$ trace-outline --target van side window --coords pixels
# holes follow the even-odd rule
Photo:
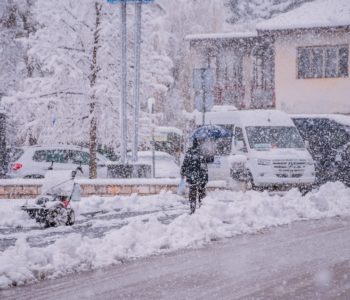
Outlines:
[[[247,152],[247,149],[243,134],[243,132],[242,128],[238,127],[235,127],[234,137],[235,141],[235,143],[239,141],[243,142],[244,147],[242,148],[244,149],[240,149],[244,152]]]

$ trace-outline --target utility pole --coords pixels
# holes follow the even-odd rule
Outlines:
[[[133,114],[134,122],[133,153],[133,162],[137,161],[138,140],[139,118],[139,110],[140,102],[139,98],[140,90],[140,57],[141,35],[141,22],[142,4],[147,3],[151,3],[155,0],[107,0],[107,2],[112,4],[121,3],[121,15],[122,45],[122,65],[121,88],[120,111],[120,120],[121,142],[121,162],[123,165],[126,161],[127,147],[127,100],[128,96],[127,89],[127,16],[126,8],[128,3],[135,3],[135,44],[134,48],[135,62],[135,71],[134,94],[134,107]]]
[[[203,69],[201,73],[202,91],[203,98],[202,99],[202,124],[204,127],[205,123],[205,119],[206,107],[207,87],[205,83],[205,75],[206,69]]]
[[[134,32],[135,38],[134,52],[135,62],[135,71],[134,94],[134,126],[133,149],[132,154],[133,162],[136,162],[138,159],[137,155],[138,149],[138,142],[139,120],[140,98],[140,70],[141,48],[141,29],[142,7],[142,2],[136,2],[135,5],[135,34]]]
[[[126,160],[127,148],[127,42],[126,44],[127,36],[126,7],[126,3],[124,0],[121,4],[121,16],[122,38],[122,60],[121,65],[122,63],[121,92],[120,111],[120,115],[121,149],[121,163],[124,164]]]

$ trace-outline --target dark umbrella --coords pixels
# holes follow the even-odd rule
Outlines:
[[[223,127],[216,125],[205,125],[196,129],[192,134],[192,139],[202,140],[209,139],[230,138],[233,136],[232,131]]]

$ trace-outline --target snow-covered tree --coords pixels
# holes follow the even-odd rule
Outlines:
[[[263,19],[268,19],[280,13],[288,11],[293,9],[297,7],[306,2],[315,1],[313,0],[228,0],[227,5],[231,11],[231,15],[228,21],[237,25],[241,25],[240,29],[245,30],[254,28],[254,24],[259,21]]]
[[[201,0],[187,1],[183,0],[177,1],[159,0],[153,5],[146,8],[145,17],[146,21],[144,39],[147,34],[148,45],[144,45],[144,48],[151,47],[152,50],[159,59],[159,63],[153,64],[159,68],[156,73],[160,80],[156,79],[157,84],[163,80],[163,84],[153,96],[156,100],[157,110],[163,112],[164,116],[163,120],[163,124],[169,124],[183,127],[182,111],[192,99],[190,99],[190,88],[192,72],[190,69],[191,63],[191,59],[188,47],[188,43],[185,39],[186,35],[193,33],[218,32],[224,30],[225,24],[227,7],[224,0],[217,1],[205,0]],[[152,18],[155,8],[160,12],[158,18]],[[150,39],[148,37],[149,32],[152,32]],[[147,25],[154,30],[148,30]],[[146,83],[147,78],[144,78]]]
[[[0,50],[0,98],[5,95],[10,95],[16,91],[21,81],[28,77],[32,76],[35,71],[41,69],[34,62],[29,60],[26,52],[26,48],[20,43],[19,38],[26,37],[35,30],[35,22],[32,17],[31,10],[33,4],[32,0],[5,0],[0,2],[0,41],[1,45]],[[7,118],[7,144],[11,145],[17,143],[16,125],[12,118]]]
[[[31,66],[27,59],[26,52],[22,45],[17,39],[23,36],[28,36],[34,29],[34,24],[31,17],[30,8],[33,3],[29,0],[3,0],[0,5],[0,41],[1,45],[0,52],[0,67],[1,71],[0,76],[0,94],[7,94],[16,89],[19,82],[31,74]]]
[[[22,35],[23,45],[29,49],[25,61],[39,65],[40,72],[32,72],[29,77],[22,81],[18,91],[7,99],[11,112],[10,118],[17,124],[19,142],[23,144],[33,141],[41,144],[60,143],[88,144],[96,124],[97,142],[117,149],[120,145],[119,133],[120,65],[120,26],[119,5],[109,5],[106,1],[90,0],[79,1],[65,0],[57,2],[42,0],[33,0],[29,16],[38,23],[37,30],[32,30],[30,35]],[[190,33],[220,31],[225,20],[224,13],[224,0],[215,2],[209,0],[189,1],[182,0],[178,3],[166,0],[160,0],[152,4],[143,6],[141,71],[141,100],[142,108],[141,119],[150,120],[151,116],[146,114],[147,98],[155,98],[158,113],[163,112],[163,123],[175,125],[181,124],[181,112],[189,98],[190,77],[188,49],[184,37]],[[134,69],[133,54],[133,5],[128,5],[128,62],[129,72],[128,81],[129,93],[128,101],[129,138],[131,135],[131,114],[133,106],[132,99]],[[148,132],[150,122],[142,122],[140,131]],[[31,0],[15,0],[27,2]]]
[[[40,25],[39,29],[27,39],[23,39],[29,47],[28,56],[38,60],[42,67],[43,75],[25,79],[19,91],[10,99],[12,114],[19,125],[19,133],[23,140],[28,140],[33,135],[39,143],[49,143],[56,142],[90,144],[92,159],[93,164],[96,149],[97,137],[97,128],[106,129],[116,118],[116,107],[111,100],[111,95],[115,95],[117,91],[113,80],[118,70],[114,68],[117,61],[111,50],[112,46],[105,43],[104,34],[112,36],[114,31],[109,31],[114,24],[114,14],[104,9],[106,5],[100,1],[89,0],[83,1],[64,0],[57,2],[37,0],[33,9],[34,16]],[[95,165],[91,165],[90,172],[91,177],[95,176]],[[111,138],[117,138],[117,126],[112,126],[114,134]]]

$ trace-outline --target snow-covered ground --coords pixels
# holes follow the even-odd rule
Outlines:
[[[282,196],[256,192],[247,193],[223,191],[210,193],[201,208],[191,217],[188,213],[187,200],[171,193],[164,193],[154,196],[138,196],[107,198],[97,197],[85,198],[75,206],[79,214],[77,222],[73,227],[66,227],[45,229],[41,228],[20,211],[21,200],[0,201],[0,288],[27,283],[50,277],[56,277],[72,272],[93,269],[120,263],[127,260],[193,247],[201,247],[213,241],[241,234],[255,233],[265,228],[287,224],[295,221],[329,217],[350,215],[350,190],[339,183],[330,183],[323,186],[319,190],[302,197],[298,190],[292,190]]]

